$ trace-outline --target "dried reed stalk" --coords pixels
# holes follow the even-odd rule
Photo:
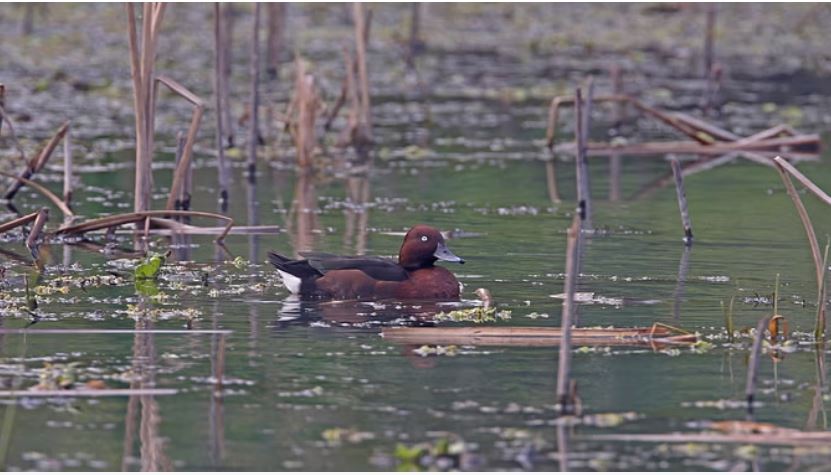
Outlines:
[[[222,57],[220,73],[222,80],[222,86],[219,90],[222,104],[222,109],[217,113],[221,113],[224,127],[223,146],[227,148],[235,147],[235,138],[234,123],[231,112],[230,91],[230,81],[233,63],[232,59],[233,43],[233,36],[234,25],[236,20],[235,16],[233,3],[219,3],[220,9],[220,17],[221,39],[218,53]]]
[[[815,334],[820,337],[824,336],[826,327],[826,296],[827,290],[824,286],[826,269],[812,221],[806,210],[802,201],[791,180],[790,175],[794,176],[812,192],[826,203],[831,205],[831,198],[812,182],[781,157],[775,157],[774,162],[789,196],[795,207],[805,230],[809,243],[815,268],[818,292],[818,308],[815,329]]]
[[[189,188],[191,179],[192,167],[189,166],[185,171],[185,178],[180,195],[176,199],[174,205],[174,209],[179,210],[183,209],[188,211],[190,202],[190,190]],[[176,136],[175,167],[176,169],[181,162],[186,141],[184,134],[180,130]]]
[[[254,7],[254,21],[250,54],[250,63],[249,67],[251,84],[250,98],[251,110],[249,136],[248,140],[247,169],[249,183],[255,181],[256,165],[256,154],[259,137],[259,83],[260,49],[260,29],[261,7],[260,3],[256,3]]]
[[[71,137],[71,131],[68,127],[64,140],[64,162],[63,160],[64,167],[63,200],[67,207],[71,207],[71,202],[73,190],[73,161]]]
[[[357,143],[371,142],[372,138],[372,131],[367,61],[367,45],[371,18],[368,11],[365,15],[363,3],[356,1],[353,5],[353,19],[355,27],[355,36],[357,73],[358,79],[357,89],[359,98],[359,120],[357,132],[358,136],[361,140]]]
[[[745,392],[747,404],[747,410],[748,414],[752,414],[753,410],[755,389],[762,342],[764,339],[764,333],[768,326],[770,317],[765,317],[759,320],[757,325],[749,360],[747,377],[746,381]]]
[[[166,210],[156,210],[152,211],[147,211],[119,214],[90,220],[79,224],[63,226],[53,233],[56,235],[79,235],[98,230],[114,228],[126,224],[145,222],[149,219],[156,217],[179,216],[204,217],[208,218],[219,219],[227,222],[226,226],[215,241],[222,242],[233,226],[234,222],[232,218],[221,214],[208,212],[196,211]]]
[[[693,236],[690,217],[689,215],[682,170],[677,159],[670,159],[673,174],[675,181],[677,198],[684,234],[683,242],[688,246],[692,245],[693,240]]]
[[[44,228],[45,224],[48,219],[49,212],[47,208],[41,208],[36,215],[31,229],[25,243],[31,254],[36,261],[38,257],[38,243]]]
[[[605,103],[609,102],[629,104],[643,114],[652,117],[682,133],[702,146],[715,145],[719,142],[731,142],[741,139],[737,135],[701,120],[682,113],[671,113],[652,107],[633,97],[623,94],[596,96],[593,101]],[[554,150],[560,107],[575,104],[575,98],[571,96],[560,96],[553,98],[549,106],[546,139],[548,148]],[[785,140],[781,143],[775,142],[764,144],[760,148],[779,146],[810,145],[817,147],[819,143],[818,136],[804,135],[801,139],[792,141]],[[742,149],[741,144],[717,144],[721,145],[731,145],[736,149]],[[688,153],[698,153],[697,149]],[[672,153],[670,152],[663,151],[660,153]],[[590,150],[593,145],[589,145]]]
[[[50,158],[54,150],[67,133],[69,126],[68,120],[62,125],[48,142],[44,146],[39,153],[28,162],[25,169],[20,174],[16,181],[11,185],[2,198],[8,200],[12,200],[17,192],[23,185],[23,179],[29,179],[43,168]]]
[[[580,213],[580,219],[584,221],[588,220],[590,216],[590,206],[589,202],[590,198],[587,187],[588,185],[585,142],[586,138],[584,130],[586,123],[583,117],[586,112],[582,98],[582,92],[579,87],[575,93],[575,127],[576,161],[575,159],[576,173],[576,181],[578,208]]]
[[[0,83],[0,110],[4,110],[5,108],[5,85],[2,83]],[[0,114],[0,133],[2,133],[2,128],[5,114]]]
[[[576,290],[580,242],[582,235],[582,223],[581,217],[575,215],[571,226],[568,231],[566,254],[566,267],[564,289],[565,298],[563,302],[560,333],[561,339],[559,354],[557,377],[557,397],[562,413],[570,413],[574,402],[569,399],[570,392],[571,340],[572,326],[575,319],[575,311],[574,294]]]
[[[192,152],[204,110],[204,103],[201,99],[175,80],[166,76],[159,75],[156,80],[184,98],[194,106],[191,120],[181,158],[175,169],[170,191],[166,205],[166,209],[173,209],[177,198],[182,192],[188,171],[191,166]]]
[[[518,346],[562,346],[564,335],[561,328],[540,327],[472,326],[474,327],[401,327],[385,328],[381,334],[384,339],[392,342],[404,344],[444,344]],[[589,346],[636,346],[687,345],[697,342],[695,334],[678,332],[672,329],[656,325],[652,327],[617,328],[571,328],[570,339],[573,344]]]
[[[39,214],[39,212],[35,212],[12,220],[4,223],[0,223],[0,234],[4,233],[25,225],[35,220]]]
[[[579,138],[580,144],[577,155],[578,173],[578,198],[581,203],[583,212],[582,217],[584,226],[591,227],[592,211],[590,185],[590,177],[586,157],[586,153],[590,129],[594,90],[594,84],[593,79],[590,75],[585,84],[585,98],[581,106],[581,122],[579,130]]]
[[[152,189],[152,165],[154,138],[155,86],[154,72],[157,42],[166,6],[163,2],[142,3],[142,23],[141,46],[137,35],[135,8],[133,3],[126,3],[128,18],[128,35],[130,50],[136,132],[136,174],[134,192],[134,211],[139,212],[149,209]]]
[[[74,214],[68,206],[57,196],[44,186],[37,183],[32,180],[4,172],[0,172],[0,176],[16,179],[19,182],[32,188],[47,198],[63,213],[66,218],[73,218]]]
[[[297,117],[294,134],[298,165],[305,169],[312,167],[314,150],[317,142],[315,130],[317,111],[320,105],[320,100],[317,90],[314,77],[306,72],[305,64],[299,57],[296,64],[294,108],[297,113]]]
[[[220,3],[214,3],[214,35],[215,57],[214,84],[214,91],[216,107],[216,120],[217,168],[219,189],[220,211],[226,212],[228,205],[229,173],[225,155],[224,134],[224,126],[225,110],[228,106],[227,92],[226,82],[227,78],[224,73],[226,56],[224,50],[226,41],[224,24]]]

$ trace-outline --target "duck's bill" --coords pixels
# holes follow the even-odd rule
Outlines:
[[[450,262],[455,262],[463,265],[465,261],[451,252],[444,243],[439,243],[435,252],[433,256],[440,260]]]

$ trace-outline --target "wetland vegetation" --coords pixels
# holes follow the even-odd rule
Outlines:
[[[830,465],[825,318],[831,176],[825,145],[831,102],[826,32],[831,10],[826,4],[124,4],[6,4],[0,5],[0,170],[5,190],[0,228],[0,467],[9,470],[826,470]],[[407,229],[422,221],[438,228],[466,265],[451,268],[464,286],[460,302],[302,301],[288,293],[267,258],[268,251],[394,256]]]

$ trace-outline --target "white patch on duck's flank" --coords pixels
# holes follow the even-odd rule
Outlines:
[[[300,293],[301,282],[300,278],[289,273],[278,269],[277,271],[280,275],[286,288],[293,294],[297,294]]]

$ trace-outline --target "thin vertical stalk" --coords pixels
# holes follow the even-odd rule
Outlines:
[[[235,147],[235,138],[234,123],[232,119],[230,96],[230,79],[232,71],[233,61],[232,51],[233,49],[233,32],[235,20],[234,8],[235,4],[231,3],[220,4],[220,19],[222,31],[222,40],[219,52],[222,58],[221,76],[222,80],[220,91],[222,106],[221,112],[223,116],[223,146],[227,148]]]
[[[355,28],[356,57],[358,76],[358,85],[360,109],[359,117],[361,130],[360,133],[361,138],[368,140],[372,140],[370,109],[370,103],[366,49],[368,38],[368,23],[364,11],[364,5],[360,2],[353,3],[353,15]]]
[[[561,413],[570,413],[573,408],[573,403],[570,399],[571,334],[574,315],[574,298],[578,269],[578,256],[582,231],[580,215],[575,214],[572,224],[568,231],[566,254],[566,267],[564,287],[564,298],[562,310],[561,325],[562,336],[559,351],[557,382],[557,396]]]
[[[758,322],[750,355],[745,392],[747,404],[747,411],[749,415],[753,415],[753,410],[754,398],[761,347],[765,330],[771,317],[764,317]]]
[[[228,168],[225,155],[225,148],[223,143],[224,131],[224,111],[227,106],[223,93],[225,77],[224,73],[225,67],[224,62],[226,58],[223,50],[226,41],[224,23],[222,16],[221,4],[217,2],[214,6],[214,35],[215,57],[214,84],[214,90],[216,109],[217,168],[219,188],[219,200],[221,212],[226,212],[228,207],[228,191],[229,183]]]
[[[582,90],[578,87],[575,92],[574,110],[575,112],[575,134],[576,156],[575,164],[576,168],[576,181],[578,206],[581,220],[585,221],[587,217],[586,195],[585,184],[583,177],[585,170],[581,163],[585,160],[586,150],[582,141],[583,135],[582,129],[585,123],[582,117],[584,113],[582,94]]]
[[[684,233],[683,241],[687,247],[693,244],[693,236],[690,217],[689,215],[682,170],[677,159],[672,159],[670,160],[676,188],[677,199]]]
[[[64,154],[63,199],[65,204],[69,207],[71,206],[71,202],[73,190],[73,160],[71,138],[71,131],[69,127],[63,140],[64,150]]]
[[[0,84],[0,110],[4,110],[5,108],[5,85],[1,83]],[[2,132],[2,128],[4,119],[5,118],[5,114],[0,113],[0,133]]]
[[[826,300],[827,291],[826,289],[828,262],[829,247],[831,247],[831,240],[828,240],[825,247],[822,265],[822,269],[823,271],[818,292],[817,311],[814,335],[817,341],[823,340],[826,330],[826,309],[827,305]]]
[[[584,225],[591,227],[592,212],[590,188],[590,182],[587,158],[587,149],[588,139],[591,123],[591,117],[593,98],[594,84],[593,79],[590,75],[586,82],[585,89],[585,97],[582,106],[582,113],[581,117],[582,123],[580,129],[581,155],[579,158],[578,163],[581,170],[580,179],[583,192],[581,201],[584,203],[585,212]]]
[[[249,136],[248,141],[247,169],[249,183],[255,181],[256,165],[256,157],[259,134],[259,74],[260,52],[260,41],[259,37],[261,12],[261,3],[256,3],[254,7],[254,21],[250,54],[250,76],[251,84],[250,101],[251,107]]]
[[[185,144],[185,140],[184,135],[182,131],[178,131],[176,137],[175,165],[174,169],[178,169],[181,162]],[[183,199],[185,192],[185,188],[183,185],[181,192],[175,196],[174,209],[179,210],[183,209]]]

